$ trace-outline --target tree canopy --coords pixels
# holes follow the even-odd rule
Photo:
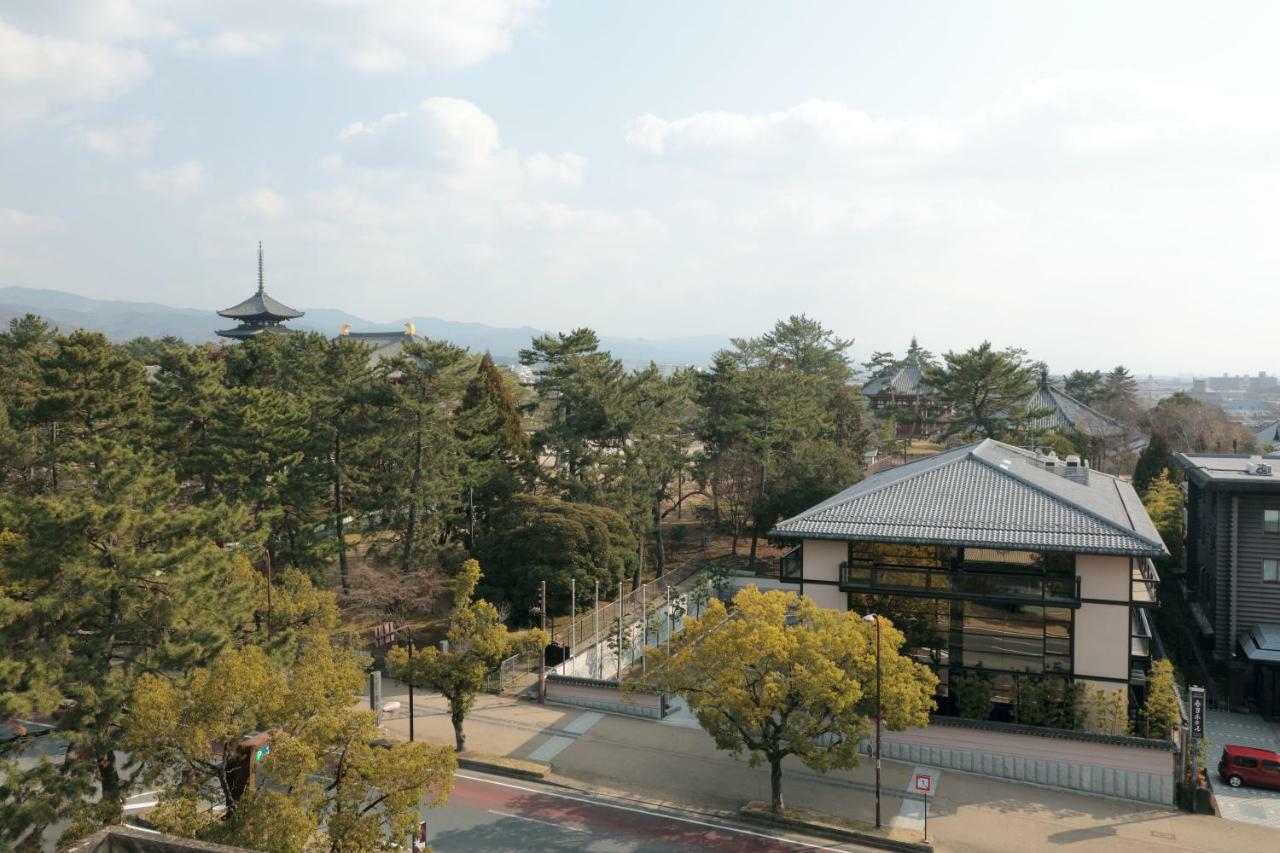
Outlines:
[[[751,585],[734,596],[732,612],[713,599],[702,616],[688,618],[670,655],[661,648],[647,649],[647,674],[641,684],[681,695],[720,749],[747,756],[752,767],[766,762],[770,767],[773,810],[782,809],[782,760],[791,755],[819,773],[857,765],[859,743],[871,730],[876,698],[876,628],[855,613],[819,608],[811,599],[790,593],[760,591]],[[904,636],[885,619],[881,624],[881,700],[884,723],[893,731],[927,723],[937,679],[929,669],[901,653]]]

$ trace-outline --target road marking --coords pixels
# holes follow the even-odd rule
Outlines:
[[[586,833],[589,831],[583,828],[565,825],[530,817],[489,809],[488,813],[495,815],[527,821],[545,825],[559,829],[563,829],[578,832]]]
[[[548,762],[573,743],[576,738],[589,730],[605,716],[601,713],[588,711],[584,712],[564,726],[561,730],[572,736],[553,735],[527,756],[528,760]]]
[[[890,823],[892,827],[922,832],[924,824],[924,801],[915,797],[902,798],[899,814],[893,818]],[[932,779],[930,797],[936,792],[940,771],[936,768],[915,766],[905,788],[909,793],[918,794],[914,787],[914,777],[921,774],[929,775]]]
[[[573,743],[574,739],[557,735],[551,737],[530,753],[526,758],[531,761],[548,762]]]
[[[603,718],[604,714],[597,712],[589,711],[581,714],[569,723],[564,726],[564,731],[575,734],[580,735],[585,733]]]
[[[837,853],[847,853],[847,851],[794,839],[681,816],[673,814],[617,804],[601,800],[575,796],[485,778],[458,772],[454,775],[459,778],[571,801],[676,821],[742,835],[758,837],[809,849]]]

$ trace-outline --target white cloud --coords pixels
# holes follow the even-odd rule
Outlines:
[[[170,44],[179,55],[231,58],[252,57],[288,50],[335,61],[365,74],[415,70],[454,70],[477,64],[509,49],[515,35],[532,24],[546,0],[270,0],[220,0],[216,4],[191,0],[57,0],[21,10],[24,17],[44,30],[110,43],[126,41]]]
[[[108,158],[135,157],[148,153],[159,126],[153,119],[143,118],[129,124],[111,127],[80,127],[75,129],[75,135],[79,142],[92,151]]]
[[[30,234],[55,230],[62,226],[62,220],[56,216],[36,214],[16,208],[0,207],[0,222],[6,229]]]
[[[270,33],[226,30],[209,37],[183,37],[174,44],[177,52],[184,55],[202,55],[220,57],[248,57],[264,55],[276,49],[280,43],[280,38]]]
[[[785,172],[846,171],[869,166],[882,172],[929,165],[970,154],[989,157],[988,167],[1019,169],[1017,153],[1074,157],[1157,151],[1167,153],[1213,141],[1255,143],[1280,137],[1280,98],[1249,96],[1128,71],[1075,70],[1036,80],[959,118],[874,116],[843,103],[812,99],[778,111],[751,114],[716,111],[700,112],[672,119],[646,114],[630,120],[623,131],[626,144],[645,155],[693,166],[709,166],[721,171],[768,166]]]
[[[137,174],[138,183],[145,190],[173,200],[182,200],[198,194],[206,185],[208,180],[205,168],[199,161],[188,160],[169,167],[140,169]]]
[[[342,164],[374,175],[393,176],[396,181],[429,179],[441,182],[453,191],[472,190],[512,197],[533,184],[549,189],[579,186],[583,181],[586,159],[572,152],[525,154],[503,145],[496,121],[471,101],[448,97],[431,97],[409,110],[394,112],[375,119],[350,123],[338,133]]]
[[[876,118],[836,101],[812,99],[783,110],[752,115],[726,112],[702,112],[670,121],[649,113],[634,119],[626,127],[625,140],[636,149],[651,155],[772,156],[803,148],[814,148],[837,152],[868,152],[892,150],[902,152],[937,152],[952,149],[959,141],[959,129],[946,121],[922,118],[900,119]]]
[[[265,219],[278,219],[288,211],[288,203],[282,195],[266,187],[258,187],[243,195],[239,201],[242,209]]]
[[[0,122],[20,122],[41,118],[56,110],[81,104],[105,101],[117,97],[145,80],[150,75],[150,66],[146,58],[136,50],[48,35],[37,35],[22,31],[0,19]]]

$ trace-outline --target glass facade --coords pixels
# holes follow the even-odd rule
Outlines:
[[[847,573],[850,609],[860,613],[882,613],[904,632],[912,657],[933,667],[939,678],[939,695],[948,697],[950,677],[968,669],[980,670],[990,678],[996,701],[1013,702],[1017,675],[1072,674],[1073,611],[1069,602],[1050,601],[1053,589],[1075,590],[1074,555],[852,543]],[[878,592],[857,591],[859,578]]]

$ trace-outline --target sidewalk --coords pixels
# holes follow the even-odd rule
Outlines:
[[[468,749],[550,763],[557,781],[621,796],[679,807],[730,812],[751,800],[769,800],[768,770],[721,753],[701,729],[534,703],[507,697],[482,696],[466,725]],[[936,796],[930,805],[929,829],[940,850],[955,851],[1119,851],[1126,853],[1181,850],[1271,853],[1280,848],[1280,834],[1271,829],[1133,803],[1011,783],[956,771],[933,769]],[[869,822],[874,820],[874,766],[870,761],[853,770],[821,776],[789,760],[783,782],[784,799],[790,805]],[[886,761],[882,773],[882,816],[885,824],[919,830],[921,816],[918,803],[901,798],[915,770],[910,764]],[[416,738],[452,745],[452,730],[439,695],[416,696]],[[407,737],[407,713],[403,711],[383,724],[394,737]],[[386,682],[387,698],[406,699],[395,684]]]

